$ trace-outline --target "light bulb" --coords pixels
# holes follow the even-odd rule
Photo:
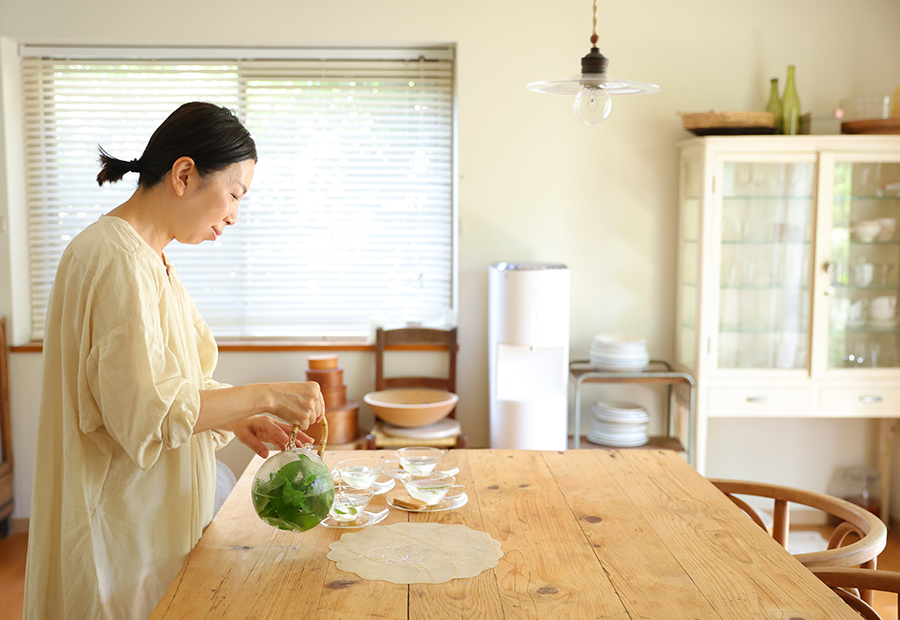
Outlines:
[[[576,96],[573,107],[574,113],[578,119],[587,124],[596,124],[604,120],[609,116],[611,109],[611,99],[604,89],[593,86],[584,85],[580,90]]]

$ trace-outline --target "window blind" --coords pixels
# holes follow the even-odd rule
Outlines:
[[[137,54],[91,48],[89,53],[48,48],[22,48],[33,336],[42,339],[48,298],[61,252],[79,231],[128,198],[136,187],[137,175],[128,175],[118,184],[97,187],[97,145],[124,160],[139,157],[152,132],[178,105],[196,99],[230,107],[255,138],[259,157],[251,189],[241,203],[238,221],[219,240],[195,246],[169,245],[166,252],[216,337],[362,338],[369,335],[371,321],[437,321],[453,310],[454,273],[453,142],[453,64],[451,50],[372,50],[335,53],[333,59],[319,49],[309,54],[254,54],[249,50],[228,50],[230,58],[188,53]]]

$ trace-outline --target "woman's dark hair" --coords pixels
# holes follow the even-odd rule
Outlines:
[[[99,159],[102,167],[97,177],[98,184],[118,182],[127,172],[140,172],[138,187],[149,189],[158,184],[171,169],[175,161],[181,157],[190,157],[194,162],[201,177],[223,169],[232,164],[250,159],[257,161],[257,154],[254,141],[247,130],[230,110],[210,103],[192,102],[180,106],[153,133],[141,157],[131,161],[124,161],[111,156],[101,147]]]

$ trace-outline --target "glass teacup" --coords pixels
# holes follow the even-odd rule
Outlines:
[[[444,451],[436,448],[426,447],[409,447],[400,449],[395,452],[399,463],[403,469],[407,472],[415,474],[426,474],[432,472],[436,467],[443,455]]]
[[[439,503],[447,494],[450,489],[454,486],[455,480],[454,476],[443,474],[437,474],[439,475],[415,477],[403,481],[409,495],[415,499],[425,502],[428,506],[433,506]]]
[[[338,522],[345,523],[354,521],[360,517],[369,503],[375,493],[370,489],[360,489],[345,485],[338,485],[335,490],[334,502],[329,512],[329,517],[333,520]]]
[[[381,473],[385,464],[385,460],[380,457],[360,457],[341,461],[337,463],[334,469],[336,476],[340,481],[349,486],[358,489],[366,489],[371,488]]]

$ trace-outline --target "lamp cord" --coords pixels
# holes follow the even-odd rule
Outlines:
[[[597,32],[597,24],[598,20],[597,16],[598,12],[598,0],[593,0],[593,31],[592,35],[590,39],[592,44],[592,46],[596,48],[599,38]]]

